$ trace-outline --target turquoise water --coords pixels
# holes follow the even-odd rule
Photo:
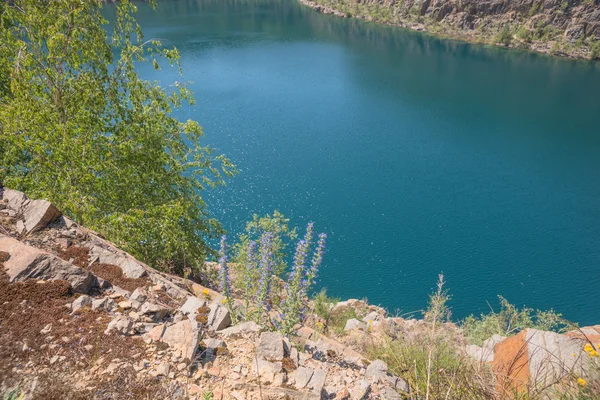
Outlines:
[[[206,131],[206,142],[216,146],[236,163],[242,173],[208,199],[213,212],[231,232],[239,232],[252,214],[280,210],[300,226],[312,219],[330,238],[320,282],[332,296],[362,298],[405,313],[423,308],[440,272],[445,273],[455,319],[488,310],[487,302],[496,306],[499,293],[514,303],[544,309],[552,307],[569,318],[585,324],[600,322],[594,299],[600,284],[600,65],[564,60],[523,52],[469,45],[394,28],[321,15],[290,1],[162,1],[156,14],[141,4],[139,18],[148,38],[158,38],[180,50],[184,75],[181,79],[168,70],[142,69],[143,76],[169,83],[176,79],[192,81],[198,104],[178,116],[199,120]]]

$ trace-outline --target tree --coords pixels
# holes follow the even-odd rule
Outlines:
[[[229,160],[201,142],[203,131],[196,121],[179,121],[170,113],[186,104],[193,104],[192,94],[185,85],[177,82],[167,88],[140,78],[135,69],[136,63],[152,61],[155,68],[160,68],[159,62],[177,68],[179,55],[176,49],[166,49],[156,40],[145,41],[135,18],[136,7],[127,0],[118,2],[112,34],[104,28],[108,23],[100,13],[104,2],[97,0],[15,0],[1,4],[0,51],[0,118],[0,183],[24,191],[33,197],[47,198],[78,222],[98,231],[152,265],[175,272],[200,265],[211,250],[205,241],[221,233],[220,224],[209,215],[202,197],[203,189],[224,184],[224,178],[237,172]]]

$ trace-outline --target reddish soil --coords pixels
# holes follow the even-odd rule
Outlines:
[[[105,335],[104,331],[111,318],[103,311],[93,311],[89,308],[83,308],[71,316],[66,305],[74,300],[69,283],[64,281],[52,281],[41,283],[35,279],[11,284],[0,265],[0,383],[8,387],[30,382],[37,376],[38,384],[34,399],[78,399],[101,398],[119,399],[166,398],[160,395],[163,390],[161,381],[154,379],[137,380],[135,372],[131,366],[121,369],[115,376],[103,375],[91,375],[90,369],[101,356],[105,360],[102,364],[103,369],[115,358],[132,364],[145,357],[146,345],[140,338],[123,337],[117,334]],[[75,375],[85,372],[92,379],[85,383],[85,388],[74,388]],[[53,356],[64,356],[65,360],[49,364]],[[48,334],[40,332],[50,323],[52,328]]]
[[[143,287],[148,286],[149,282],[145,278],[133,279],[123,276],[122,270],[118,267],[110,264],[105,264],[95,263],[90,266],[89,249],[81,246],[70,246],[65,250],[58,248],[54,249],[59,257],[67,261],[70,261],[75,265],[81,268],[88,270],[98,277],[108,281],[112,284],[128,291],[132,291],[139,287]]]

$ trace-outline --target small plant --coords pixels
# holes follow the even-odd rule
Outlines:
[[[204,400],[212,400],[214,399],[214,395],[212,391],[205,391],[204,393],[203,391],[202,398]]]
[[[317,293],[314,297],[313,302],[314,300],[314,310],[315,314],[327,321],[329,320],[331,311],[333,305],[334,305],[341,300],[337,298],[328,297],[327,294],[326,289],[323,289]]]
[[[20,392],[18,388],[17,388],[3,394],[2,399],[5,400],[23,400],[25,397],[24,393],[20,393]]]

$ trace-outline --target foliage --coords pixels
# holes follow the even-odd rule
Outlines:
[[[549,331],[562,331],[566,330],[573,325],[563,319],[561,314],[557,313],[551,309],[547,311],[534,310],[526,307],[519,309],[502,296],[498,296],[500,301],[500,311],[496,313],[493,309],[489,314],[482,314],[479,318],[472,315],[466,318],[462,323],[463,332],[469,341],[474,344],[480,345],[487,339],[496,334],[504,336],[510,336],[515,334],[526,328],[531,328]]]
[[[505,24],[500,30],[494,39],[496,43],[505,44],[503,45],[509,46],[512,41],[512,33],[510,28],[509,25]]]
[[[239,237],[239,242],[233,246],[234,260],[238,265],[245,265],[248,261],[249,247],[250,243],[260,241],[263,236],[266,232],[270,232],[273,236],[273,241],[274,263],[273,268],[276,275],[281,276],[286,268],[286,251],[289,243],[297,238],[297,229],[289,227],[289,218],[286,218],[280,211],[275,210],[272,215],[267,214],[260,217],[255,213],[252,220],[246,224],[246,232]]]
[[[274,301],[278,294],[272,292],[273,282],[281,279],[274,274],[274,268],[279,256],[275,251],[275,235],[271,232],[263,232],[259,244],[251,240],[247,246],[247,252],[244,263],[238,266],[238,271],[240,275],[238,288],[242,290],[245,303],[245,319],[251,319],[269,328],[274,328],[285,334],[291,333],[295,325],[302,321],[307,307],[308,294],[316,279],[323,257],[325,249],[326,235],[321,233],[309,264],[308,256],[312,243],[314,225],[311,221],[308,225],[304,238],[298,242],[294,262],[283,290],[283,301]],[[227,263],[225,236],[221,243],[220,269],[221,273],[221,286],[230,293],[225,297],[232,296]],[[272,318],[271,311],[275,311],[278,317]],[[280,254],[284,260],[286,254]],[[230,302],[231,309],[234,304]]]
[[[357,318],[356,310],[352,307],[343,307],[336,309],[331,312],[327,321],[327,329],[339,335],[343,333],[346,324],[348,320]]]
[[[221,227],[208,213],[201,194],[205,188],[223,184],[225,177],[235,173],[235,168],[224,156],[214,156],[214,149],[201,143],[203,132],[197,121],[178,121],[171,113],[185,104],[193,104],[192,95],[185,85],[177,82],[167,88],[140,78],[134,68],[137,63],[151,61],[156,68],[163,66],[179,67],[177,49],[166,49],[156,40],[144,40],[140,27],[135,20],[136,6],[126,0],[115,6],[116,17],[112,34],[103,29],[107,22],[100,13],[105,2],[94,0],[73,1],[69,0],[16,0],[2,3],[0,25],[0,70],[2,77],[10,76],[10,81],[0,80],[0,182],[34,197],[47,198],[76,221],[98,231],[130,252],[155,266],[177,272],[199,266],[207,254],[212,252],[205,240],[219,234]]]
[[[600,59],[600,40],[595,40],[590,47],[591,55],[590,53],[590,58],[593,59]]]
[[[19,389],[14,389],[14,390],[6,392],[2,395],[2,399],[5,400],[21,400],[25,398],[25,395],[18,390]]]
[[[331,313],[332,306],[339,302],[341,298],[328,297],[327,293],[325,288],[320,291],[316,293],[313,299],[314,305],[314,313],[320,317],[328,321]]]
[[[447,290],[443,288],[445,283],[443,274],[438,275],[437,290],[432,294],[430,296],[427,309],[424,313],[424,320],[430,323],[433,327],[437,327],[440,324],[450,320],[451,312],[447,304],[450,299],[450,297]]]

